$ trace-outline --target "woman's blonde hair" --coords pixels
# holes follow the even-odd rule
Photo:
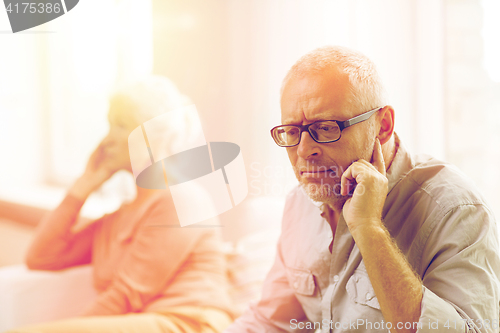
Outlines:
[[[127,126],[131,130],[158,116],[168,112],[172,112],[169,123],[161,123],[160,126],[156,126],[148,132],[148,139],[151,145],[155,140],[155,145],[163,147],[169,151],[189,140],[193,137],[200,135],[201,129],[198,122],[193,118],[191,113],[181,112],[176,112],[176,110],[181,110],[186,106],[193,104],[189,98],[181,93],[172,81],[165,77],[157,75],[150,75],[133,82],[124,84],[112,94],[109,118],[118,119]]]

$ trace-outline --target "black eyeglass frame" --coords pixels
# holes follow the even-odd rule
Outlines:
[[[274,127],[270,130],[272,138],[278,146],[283,147],[293,147],[299,144],[301,139],[302,133],[307,130],[313,140],[318,143],[329,143],[339,141],[342,135],[342,131],[346,128],[369,119],[374,113],[384,108],[382,107],[378,107],[362,114],[349,119],[344,121],[332,120],[321,120],[305,125],[279,125]],[[317,123],[324,122],[326,121],[331,121],[336,122],[340,130],[340,134],[338,139],[330,141],[319,141],[315,139],[313,135],[309,129],[309,127]],[[293,126],[300,129],[299,138],[298,142],[293,145],[282,145],[278,144],[277,140],[273,134],[274,130],[278,128],[284,126]]]

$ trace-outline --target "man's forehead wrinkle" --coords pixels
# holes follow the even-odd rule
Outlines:
[[[322,96],[309,96],[297,100],[293,105],[289,105],[290,110],[282,120],[284,124],[292,124],[305,123],[317,120],[318,116],[322,112],[321,106]]]

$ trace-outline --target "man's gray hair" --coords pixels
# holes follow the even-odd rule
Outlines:
[[[316,49],[304,55],[291,67],[283,81],[281,89],[281,94],[286,84],[291,78],[300,77],[310,74],[320,74],[329,69],[335,68],[348,75],[350,84],[350,95],[348,98],[348,104],[352,110],[367,111],[379,107],[385,106],[387,103],[385,90],[375,65],[370,59],[360,52],[345,47],[337,46],[324,46]]]

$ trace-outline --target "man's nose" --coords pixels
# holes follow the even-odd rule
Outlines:
[[[308,131],[304,131],[301,135],[301,139],[299,144],[298,147],[297,153],[300,157],[304,159],[308,159],[313,157],[317,157],[321,155],[321,151],[320,144],[313,140],[313,139]]]

